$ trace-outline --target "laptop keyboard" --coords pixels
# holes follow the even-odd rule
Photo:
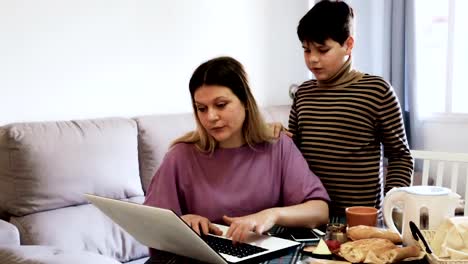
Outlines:
[[[201,238],[212,248],[217,252],[241,258],[258,253],[265,251],[267,251],[267,249],[245,243],[238,243],[234,246],[232,240],[227,239],[210,235],[206,235]]]

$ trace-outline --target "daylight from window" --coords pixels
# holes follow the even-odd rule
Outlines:
[[[453,78],[453,105],[452,112],[459,112],[468,113],[468,87],[467,83],[468,65],[468,16],[466,12],[468,9],[468,1],[462,0],[457,0],[455,4],[454,17],[454,37]]]
[[[468,15],[462,13],[468,11],[468,0],[415,0],[415,7],[416,83],[416,104],[417,110],[422,117],[437,114],[468,114],[468,89],[465,78],[468,71],[468,50],[466,46],[468,42]]]

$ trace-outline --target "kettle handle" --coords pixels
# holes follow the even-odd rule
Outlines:
[[[393,220],[392,213],[393,209],[398,206],[398,207],[402,209],[404,198],[406,195],[406,191],[404,191],[400,188],[393,188],[388,192],[384,198],[383,211],[384,220],[387,227],[391,230],[395,232],[400,234]]]

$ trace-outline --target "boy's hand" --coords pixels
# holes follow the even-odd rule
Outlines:
[[[192,214],[187,214],[180,217],[198,234],[201,235],[206,235],[210,233],[214,234],[215,235],[222,235],[223,233],[218,227],[213,224],[206,218],[198,215]]]
[[[281,132],[285,133],[287,136],[292,137],[292,133],[288,132],[288,130],[284,127],[283,127],[282,123],[278,122],[272,122],[274,123],[270,123],[267,125],[271,128],[272,132],[272,137],[276,139],[278,139],[280,135]]]

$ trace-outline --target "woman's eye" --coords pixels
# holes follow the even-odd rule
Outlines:
[[[329,49],[320,49],[319,52],[321,53],[325,53],[329,51]]]
[[[216,105],[218,106],[216,107],[220,108],[224,108],[226,105],[226,103],[220,103]]]
[[[205,111],[205,107],[197,107],[197,111],[200,112],[204,112]]]

